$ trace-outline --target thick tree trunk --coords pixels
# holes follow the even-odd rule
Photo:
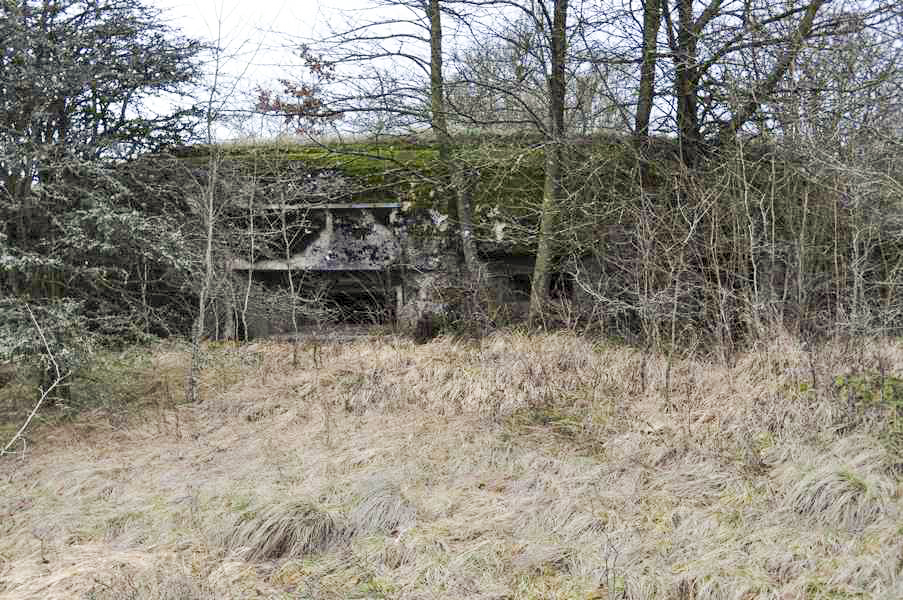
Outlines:
[[[648,137],[651,114],[655,93],[654,88],[655,82],[657,55],[657,42],[661,19],[661,5],[659,0],[646,0],[643,17],[643,36],[642,59],[634,133],[637,140],[641,141]]]
[[[564,124],[564,111],[566,88],[565,75],[567,42],[566,33],[567,0],[555,0],[551,39],[550,74],[548,82],[549,100],[549,129],[545,149],[545,181],[536,258],[532,280],[529,318],[530,324],[540,324],[548,300],[550,275],[554,260],[554,238],[558,211],[563,198],[563,149],[565,129]]]
[[[681,153],[684,164],[691,166],[695,164],[700,153],[702,140],[698,114],[697,47],[697,33],[695,29],[693,17],[693,0],[678,0],[677,50],[675,76],[675,93],[677,104],[676,116]]]

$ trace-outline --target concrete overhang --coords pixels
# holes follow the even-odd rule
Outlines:
[[[287,259],[271,259],[252,262],[239,258],[231,260],[228,266],[232,271],[316,271],[331,272],[354,271],[383,271],[395,264],[401,255],[401,246],[392,230],[375,219],[372,208],[396,208],[398,203],[384,203],[380,205],[369,204],[365,205],[337,204],[302,207],[311,209],[318,208],[326,209],[324,227],[304,249]],[[358,210],[353,219],[336,224],[333,210],[351,210]]]

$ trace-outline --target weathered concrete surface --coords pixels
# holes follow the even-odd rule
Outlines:
[[[400,329],[407,332],[414,331],[421,320],[425,318],[429,318],[439,321],[449,312],[449,305],[443,292],[449,288],[452,282],[451,274],[440,271],[430,272],[409,272],[405,279],[404,288],[406,292],[403,304],[397,311],[396,318]]]
[[[256,262],[252,265],[241,259],[233,260],[231,266],[232,270],[279,271],[295,270],[300,271],[382,271],[397,262],[401,254],[401,246],[393,231],[378,221],[371,210],[343,211],[326,210],[325,225],[314,240],[307,245],[302,252],[294,254],[290,260],[265,260]]]
[[[323,298],[334,314],[360,315],[367,310],[375,317],[390,318],[393,314],[400,331],[415,334],[428,322],[440,326],[452,322],[462,326],[470,319],[476,324],[516,322],[526,316],[534,257],[504,253],[503,242],[485,241],[478,274],[465,276],[456,253],[448,247],[448,217],[434,210],[410,212],[395,210],[389,203],[367,208],[364,204],[335,207],[320,206],[319,230],[302,249],[287,260],[272,257],[252,264],[240,259],[231,262],[233,273],[250,273],[261,285],[261,292],[271,296],[256,300],[253,321],[248,324],[249,333],[256,337],[291,333],[290,320],[286,313],[288,297],[275,291],[289,269],[300,276],[301,296],[321,282],[329,292]]]

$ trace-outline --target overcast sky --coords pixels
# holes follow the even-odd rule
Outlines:
[[[190,36],[208,39],[214,39],[217,35],[218,23],[222,22],[225,32],[239,37],[256,31],[279,30],[294,30],[306,36],[314,32],[320,13],[320,0],[149,0],[150,4],[165,10],[167,15],[173,19],[172,23]]]
[[[231,104],[233,108],[247,109],[253,106],[256,88],[264,88],[278,91],[280,78],[295,79],[303,69],[289,47],[305,38],[323,37],[328,31],[328,22],[340,27],[341,12],[361,11],[371,17],[374,10],[382,12],[371,0],[144,0],[151,5],[163,10],[166,21],[189,37],[212,43],[218,40],[226,58],[223,69],[235,86]],[[247,122],[239,130],[229,125],[217,129],[217,138],[221,140],[249,135],[274,136],[273,126],[279,122],[258,117]]]
[[[273,88],[279,78],[291,78],[291,66],[294,60],[285,34],[301,37],[313,36],[325,22],[320,0],[146,0],[149,4],[163,10],[166,22],[187,36],[220,46],[225,57],[221,68],[225,75],[219,86],[230,94],[229,108],[239,110],[252,108],[254,101],[254,90],[259,87]],[[224,140],[249,135],[271,135],[263,131],[274,125],[272,121],[252,118],[240,126],[220,124],[214,132],[217,139]]]
[[[302,38],[313,36],[325,26],[324,9],[328,14],[330,7],[318,0],[147,0],[165,11],[168,22],[189,37],[217,44],[223,49],[230,72],[246,73],[251,79],[267,79],[284,75],[278,68],[291,65],[293,53],[285,48],[289,43],[287,36]],[[338,0],[339,4],[353,4],[358,0]]]
[[[241,48],[243,56],[257,66],[280,64],[291,55],[285,49],[290,37],[296,40],[321,36],[327,32],[327,23],[331,20],[337,24],[342,12],[363,11],[369,13],[374,7],[374,3],[367,0],[146,0],[152,5],[164,10],[168,21],[190,37],[210,41],[221,40],[220,45],[233,52]]]

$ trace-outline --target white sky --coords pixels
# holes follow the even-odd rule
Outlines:
[[[329,19],[338,24],[341,11],[371,10],[375,4],[366,0],[145,0],[151,5],[163,10],[168,22],[189,37],[213,42],[219,39],[227,54],[240,51],[234,62],[257,67],[269,67],[291,63],[291,53],[285,49],[291,37],[298,40],[326,34]]]
[[[224,52],[226,70],[234,74],[244,74],[251,79],[270,80],[275,76],[286,76],[283,68],[292,62],[292,52],[286,49],[288,42],[287,35],[300,38],[313,36],[326,22],[320,0],[147,0],[153,5],[163,10],[168,22],[187,36],[220,46]]]
[[[292,79],[292,65],[298,62],[288,47],[292,38],[298,39],[314,37],[327,31],[326,26],[331,14],[334,19],[338,10],[358,9],[373,6],[365,0],[145,0],[151,5],[163,10],[165,20],[188,37],[216,44],[223,49],[225,58],[222,69],[236,86],[232,106],[248,109],[253,102],[252,94],[257,87],[278,89],[278,78]],[[238,132],[222,126],[217,132],[217,138],[231,138],[248,132]],[[247,126],[253,131],[255,127],[252,123]]]
[[[298,32],[301,36],[313,34],[320,18],[321,9],[319,0],[148,0],[150,4],[166,11],[167,16],[172,17],[172,24],[189,36],[211,40],[216,38],[220,21],[226,35],[237,37],[246,37],[257,32],[273,30]]]

